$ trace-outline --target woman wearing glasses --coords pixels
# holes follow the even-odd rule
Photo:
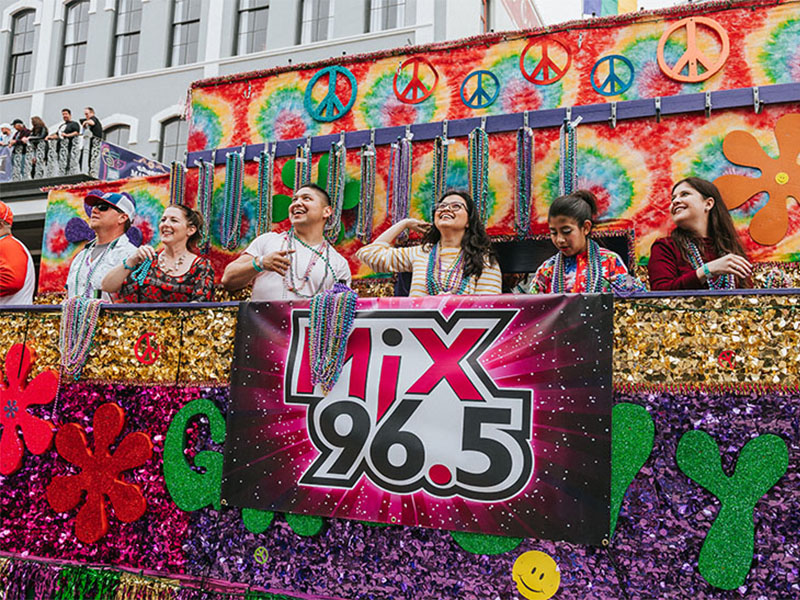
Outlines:
[[[475,205],[469,194],[463,191],[448,191],[441,199],[435,208],[433,225],[413,218],[404,219],[383,232],[374,242],[357,251],[356,257],[373,270],[380,272],[413,272],[409,296],[414,297],[447,294],[470,295],[501,294],[501,272],[493,253],[489,238],[477,212]],[[407,229],[422,234],[422,245],[407,247],[393,247],[396,238]]]

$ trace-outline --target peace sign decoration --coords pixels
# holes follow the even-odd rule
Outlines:
[[[134,347],[134,353],[139,363],[148,365],[156,362],[160,353],[160,348],[154,332],[146,332],[139,337]]]
[[[432,93],[438,82],[439,75],[435,68],[426,58],[420,56],[416,56],[408,59],[399,65],[394,76],[393,85],[395,95],[402,102],[409,104],[417,104],[427,99]],[[410,64],[413,68],[410,81],[402,90],[398,90],[398,77],[403,70]],[[434,77],[434,83],[428,88],[420,77],[420,66],[425,65],[432,73]]]
[[[528,42],[520,57],[520,69],[524,77],[529,81],[537,85],[546,85],[554,83],[562,78],[566,73],[571,65],[572,57],[571,52],[567,45],[556,39],[533,39]],[[535,46],[541,48],[541,58],[534,68],[532,72],[528,73],[525,68],[525,59],[528,51]],[[562,65],[557,64],[550,56],[550,48],[560,47],[566,56],[566,63]]]
[[[632,86],[634,79],[634,68],[630,60],[623,56],[619,55],[608,55],[598,60],[593,67],[590,74],[590,81],[593,88],[600,94],[606,96],[614,96],[625,92]],[[598,83],[595,78],[595,74],[598,68],[604,63],[608,63],[608,73],[602,82]],[[627,78],[621,77],[621,66],[627,70]]]
[[[659,67],[665,75],[677,81],[693,83],[704,81],[708,79],[722,68],[729,56],[730,46],[727,32],[717,21],[704,17],[690,17],[677,22],[672,25],[663,33],[658,43],[657,56]],[[684,28],[686,29],[687,49],[673,66],[667,65],[664,53],[666,42],[673,33]],[[719,37],[721,44],[721,52],[714,61],[698,48],[698,25],[704,26],[712,30]],[[683,74],[684,69],[688,68],[688,74]],[[699,71],[698,66],[702,66],[703,72]]]
[[[309,82],[305,90],[304,103],[306,110],[316,121],[331,122],[343,116],[352,108],[357,96],[357,82],[351,71],[344,67],[333,65],[324,68],[317,72]],[[320,80],[327,76],[327,92],[320,104],[314,105],[312,95],[314,87]],[[346,104],[342,103],[337,93],[337,82],[340,75],[347,79],[350,89],[350,95]]]
[[[487,107],[494,103],[499,96],[500,88],[500,83],[496,75],[490,71],[486,70],[477,70],[466,76],[462,82],[460,89],[460,96],[464,105],[473,109],[478,109]],[[472,79],[476,79],[476,86],[474,91],[467,99],[465,96],[465,87]],[[491,92],[487,92],[487,87],[484,85],[487,80],[492,82],[493,87],[488,88]]]

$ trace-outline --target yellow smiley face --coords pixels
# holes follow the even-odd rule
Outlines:
[[[560,570],[555,561],[548,554],[538,551],[530,551],[524,553],[517,558],[512,568],[512,576],[519,592],[523,597],[529,600],[547,600],[555,594],[560,585]]]

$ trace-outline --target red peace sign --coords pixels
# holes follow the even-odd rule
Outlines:
[[[533,39],[528,42],[520,57],[520,69],[524,77],[529,81],[537,85],[547,85],[556,82],[564,76],[570,67],[572,58],[571,53],[567,45],[556,39],[547,39]],[[538,46],[541,50],[541,58],[531,73],[526,71],[524,62],[528,51],[532,46]],[[566,64],[562,66],[558,65],[549,55],[549,49],[556,46],[560,47],[566,56]]]
[[[735,351],[731,350],[723,350],[718,356],[718,362],[720,366],[730,368],[728,369],[733,369],[736,356]]]
[[[717,22],[705,17],[692,17],[676,22],[663,33],[659,41],[657,52],[658,64],[663,73],[672,79],[683,82],[700,82],[709,78],[722,68],[728,57],[730,49],[729,40],[726,30]],[[703,25],[716,33],[720,40],[722,47],[719,55],[714,62],[709,58],[697,47],[697,25]],[[664,53],[666,42],[673,33],[682,28],[686,29],[687,50],[671,68],[666,63]],[[688,74],[684,76],[682,72],[688,65]],[[698,64],[705,69],[702,73],[698,71]]]
[[[153,332],[146,332],[140,336],[135,345],[134,350],[137,360],[142,364],[154,364],[159,357],[160,351],[159,345]]]
[[[438,73],[434,67],[426,58],[419,56],[415,56],[404,61],[397,69],[394,77],[393,86],[396,97],[402,102],[410,104],[417,104],[427,99],[432,93],[438,82]],[[410,82],[404,87],[402,91],[398,91],[398,75],[409,65],[413,65],[413,69]],[[420,78],[419,69],[424,63],[433,74],[435,80],[429,88]]]

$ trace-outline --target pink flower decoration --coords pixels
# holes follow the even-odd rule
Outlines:
[[[18,426],[22,431],[25,444],[32,453],[38,455],[43,453],[50,447],[53,436],[53,425],[48,421],[32,416],[27,410],[28,406],[48,404],[55,398],[58,386],[58,379],[54,370],[49,370],[40,374],[26,386],[27,381],[35,356],[32,350],[23,344],[15,344],[8,351],[5,360],[5,378],[9,382],[6,387],[3,376],[0,376],[0,423],[2,427],[2,434],[0,438],[0,473],[8,475],[18,470],[21,466],[24,449],[18,433]]]
[[[122,440],[114,453],[109,453],[109,447],[121,433],[125,420],[125,412],[115,403],[105,403],[96,410],[93,421],[94,453],[89,447],[84,428],[76,423],[69,423],[60,428],[56,436],[56,449],[63,458],[81,468],[81,474],[54,477],[46,492],[48,502],[56,512],[66,512],[77,506],[86,491],[86,501],[77,514],[75,528],[76,537],[85,544],[94,543],[109,531],[105,498],[110,499],[116,517],[123,522],[132,522],[139,519],[146,511],[146,501],[138,485],[127,483],[120,478],[122,472],[143,464],[151,458],[153,445],[149,436],[143,432],[130,433]]]

